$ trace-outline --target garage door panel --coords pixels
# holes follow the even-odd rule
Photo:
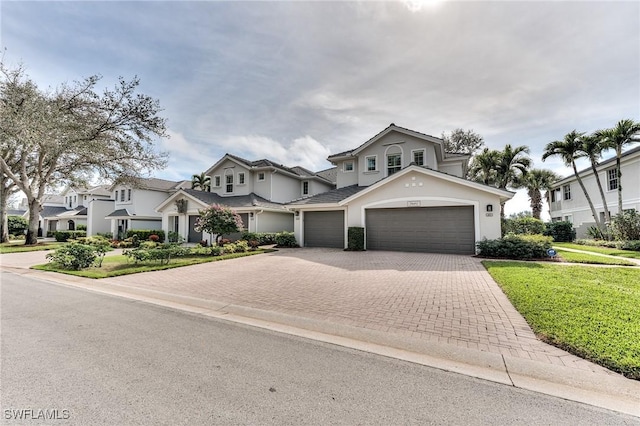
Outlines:
[[[305,212],[304,217],[304,243],[305,247],[317,247],[344,248],[344,211],[318,211],[316,212]]]
[[[455,207],[435,207],[392,209],[368,209],[366,215],[367,249],[463,254],[473,254],[475,250],[475,234],[473,206],[457,206]]]

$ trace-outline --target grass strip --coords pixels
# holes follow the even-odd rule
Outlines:
[[[572,263],[594,264],[628,266],[636,266],[637,264],[624,259],[618,259],[584,253],[578,253],[564,250],[561,248],[557,248],[557,251],[562,261]]]
[[[636,380],[640,380],[640,294],[640,270],[633,268],[601,268],[570,266],[524,262],[505,262],[483,261],[484,265],[519,312],[523,315],[534,331],[542,340]]]
[[[597,253],[621,257],[640,259],[640,252],[636,251],[628,250],[622,250],[620,249],[595,246],[584,245],[572,243],[560,243],[554,242],[553,245],[554,248],[566,248]]]
[[[121,255],[105,256],[101,267],[93,267],[77,271],[60,268],[57,264],[53,263],[34,265],[32,269],[59,273],[95,279],[105,278],[147,272],[170,269],[198,264],[225,260],[249,256],[274,251],[262,249],[243,253],[236,253],[217,256],[204,255],[179,257],[171,259],[171,263],[163,265],[157,262],[146,262],[134,263],[125,256]]]
[[[35,245],[25,245],[23,240],[19,242],[15,242],[5,243],[0,244],[0,254],[5,254],[25,252],[54,250],[59,247],[66,243],[56,242],[41,242]]]

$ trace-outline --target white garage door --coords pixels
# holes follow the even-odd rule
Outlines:
[[[460,254],[475,254],[475,235],[473,206],[457,206],[455,207],[433,207],[390,209],[367,209],[366,214],[366,248],[370,250],[382,250]]]

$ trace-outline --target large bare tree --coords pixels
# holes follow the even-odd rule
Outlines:
[[[49,93],[41,90],[26,76],[22,68],[10,69],[1,64],[0,94],[2,109],[0,113],[0,151],[4,154],[0,160],[0,170],[25,194],[29,208],[29,226],[25,244],[37,244],[38,219],[46,189],[61,184],[81,183],[95,172],[109,181],[134,178],[166,165],[167,154],[155,151],[154,140],[166,136],[166,120],[159,116],[161,109],[157,100],[137,92],[140,79],[134,78],[130,81],[120,78],[114,88],[106,88],[99,94],[96,89],[102,77],[92,76],[82,81],[62,85]]]

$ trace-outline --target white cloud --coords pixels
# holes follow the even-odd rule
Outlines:
[[[312,171],[317,171],[331,167],[331,164],[326,161],[327,156],[331,153],[329,149],[310,136],[299,137],[288,143],[281,142],[265,136],[253,135],[245,136],[233,136],[226,139],[220,145],[230,153],[240,156],[248,160],[268,159],[279,163],[289,167],[298,166],[304,167]]]

